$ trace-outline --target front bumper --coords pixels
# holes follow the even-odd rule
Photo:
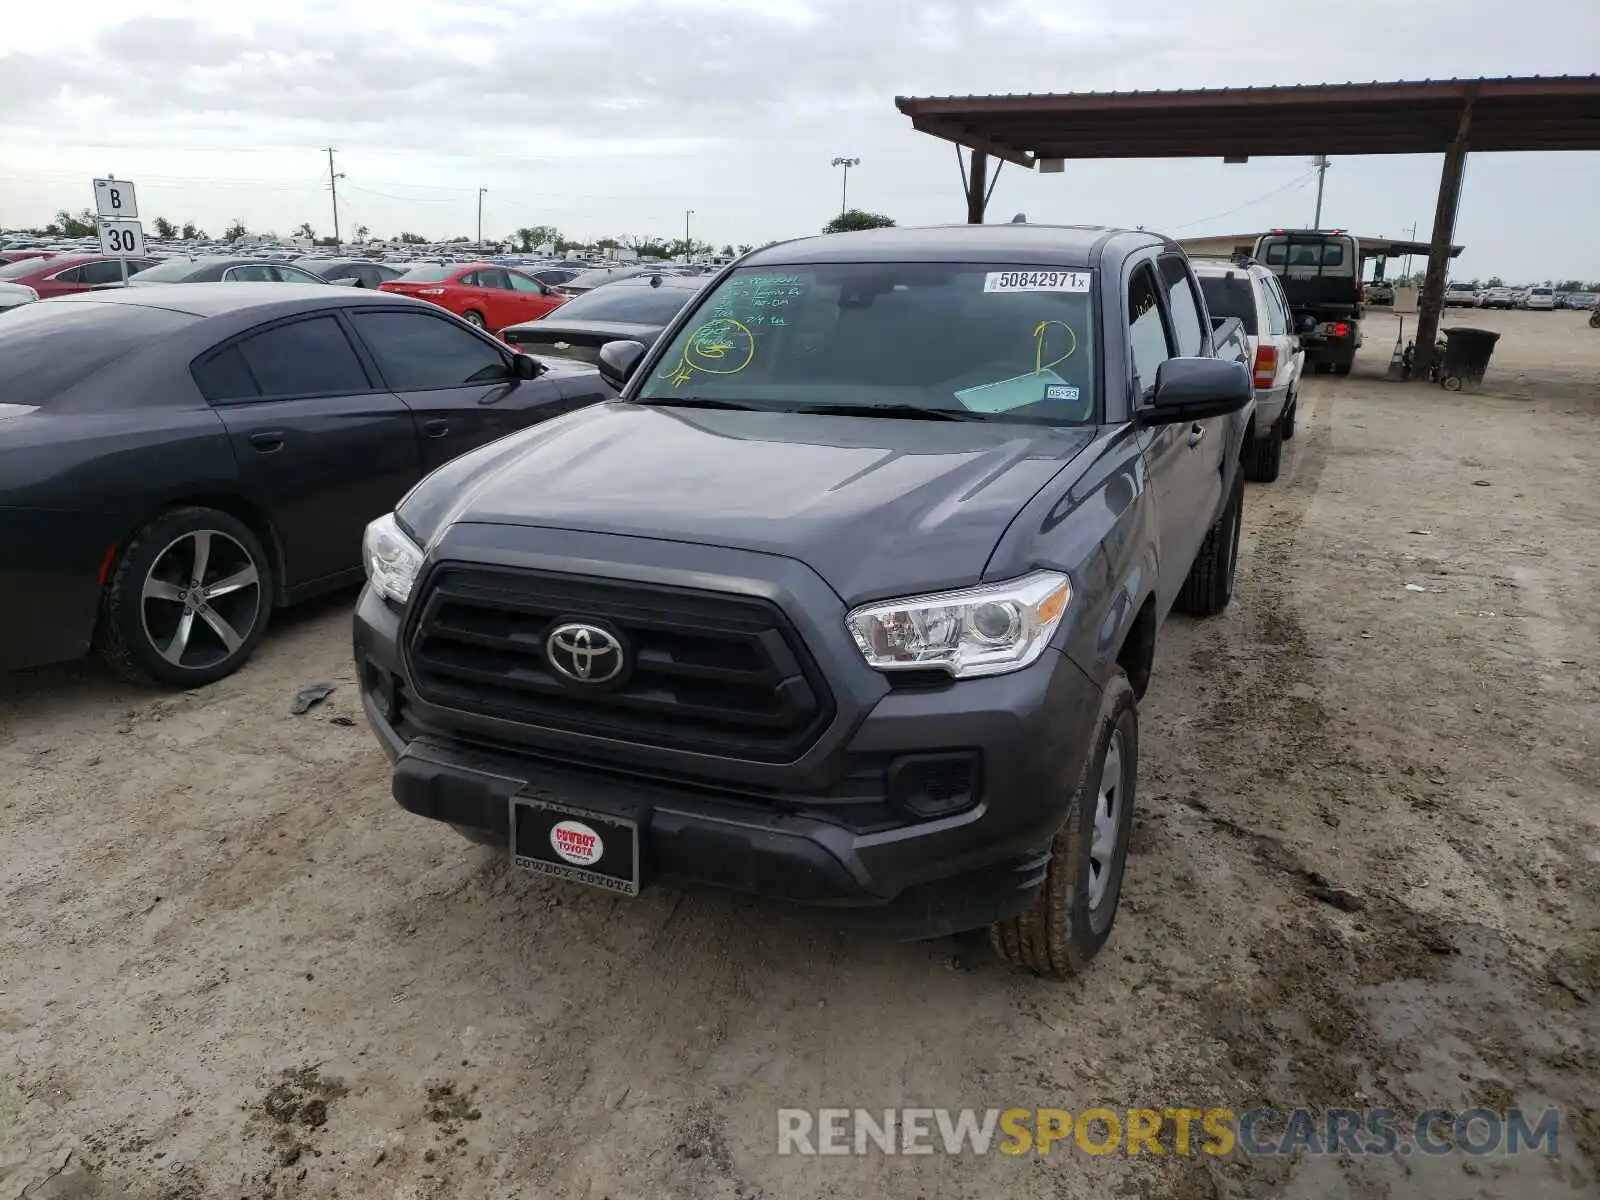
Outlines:
[[[1052,649],[1026,671],[925,689],[894,689],[849,646],[853,662],[808,639],[836,694],[838,712],[815,746],[792,763],[755,763],[617,742],[589,745],[567,732],[520,728],[430,706],[416,696],[397,645],[403,619],[367,589],[355,614],[354,643],[364,711],[394,768],[391,790],[407,811],[507,840],[511,798],[529,789],[596,812],[642,813],[640,843],[644,879],[720,887],[832,911],[841,923],[905,938],[937,936],[982,925],[1023,911],[1043,881],[1051,841],[1064,820],[1099,709],[1099,690],[1072,661]],[[838,786],[878,763],[890,779],[896,764],[945,753],[970,756],[977,766],[971,804],[957,812],[924,818],[898,805],[892,792],[872,804],[838,803]]]

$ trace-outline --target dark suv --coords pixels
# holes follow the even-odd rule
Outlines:
[[[1241,513],[1240,449],[1253,404],[1249,372],[1237,359],[1237,320],[1213,326],[1184,253],[1150,233],[1020,225],[861,232],[778,244],[742,258],[705,288],[655,343],[609,342],[599,362],[622,396],[472,452],[435,472],[367,531],[354,645],[366,714],[394,765],[393,793],[403,807],[510,850],[517,865],[629,894],[657,879],[712,884],[838,910],[908,938],[985,926],[1006,958],[1056,976],[1082,966],[1106,941],[1116,912],[1134,803],[1140,697],[1147,687],[1158,629],[1170,608],[1214,614],[1230,601]]]

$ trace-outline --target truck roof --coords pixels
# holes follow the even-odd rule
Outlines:
[[[915,228],[889,228],[809,237],[776,244],[750,254],[740,265],[772,266],[838,262],[907,261],[1006,263],[1083,268],[1096,267],[1108,246],[1114,245],[1124,253],[1141,246],[1170,244],[1167,239],[1153,233],[1094,226],[1041,225],[1018,222],[998,225],[964,224]]]

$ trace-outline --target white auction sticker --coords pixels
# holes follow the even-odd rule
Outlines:
[[[988,292],[1054,292],[1085,293],[1090,290],[1091,275],[1086,272],[1051,270],[1012,270],[986,273],[983,291]]]
[[[553,850],[565,861],[581,866],[592,865],[604,855],[604,844],[599,834],[589,826],[576,820],[562,820],[551,829],[550,839]]]

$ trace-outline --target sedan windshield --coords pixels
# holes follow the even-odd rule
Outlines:
[[[592,290],[573,299],[551,314],[548,319],[558,319],[563,322],[597,321],[666,325],[695,294],[695,289],[670,286],[652,287],[648,285],[619,284]]]
[[[455,265],[444,266],[432,264],[423,264],[412,268],[398,278],[400,282],[414,283],[443,281],[455,275],[461,269]]]
[[[899,416],[926,409],[996,421],[1087,423],[1096,414],[1096,349],[1090,272],[964,263],[834,263],[783,267],[748,267],[724,278],[668,347],[635,398],[643,402],[671,405],[676,397],[760,409],[817,411],[827,407],[893,407]]]
[[[191,315],[142,306],[54,302],[30,305],[8,314],[0,325],[0,402],[44,406],[55,396],[138,347],[197,320]]]
[[[205,264],[186,258],[172,258],[140,272],[141,282],[170,282],[187,280],[190,276],[203,269]]]

